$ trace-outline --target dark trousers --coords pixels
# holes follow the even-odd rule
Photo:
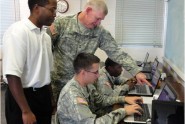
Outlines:
[[[49,86],[44,86],[44,87],[33,90],[33,88],[26,88],[24,89],[24,93],[28,103],[31,110],[34,114],[36,116],[37,124],[51,124],[52,109],[51,100],[51,93],[49,89]],[[12,95],[8,87],[5,96],[5,113],[7,124],[23,124],[22,117],[22,113],[18,105]]]

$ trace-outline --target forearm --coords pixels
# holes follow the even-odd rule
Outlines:
[[[108,106],[113,105],[119,103],[124,103],[125,102],[124,97],[125,96],[111,96],[113,97],[108,96],[107,99],[106,97],[102,103],[103,106]]]
[[[129,55],[120,48],[118,46],[116,43],[115,39],[111,36],[109,32],[105,31],[103,31],[101,35],[102,37],[101,42],[100,49],[104,50],[107,54],[109,58],[118,63],[122,65],[124,69],[128,71],[128,72],[134,76],[139,72],[140,72],[140,70],[138,66],[136,64],[135,60]]]
[[[27,113],[31,111],[26,99],[24,93],[21,82],[21,79],[19,77],[11,75],[7,75],[8,85],[11,92],[15,100],[20,108],[22,112],[23,113]]]
[[[112,94],[115,96],[120,96],[118,95],[122,92],[126,92],[129,91],[129,85],[125,84],[124,85],[116,86],[115,89],[114,89]]]
[[[98,123],[107,124],[111,124],[116,123],[116,124],[120,122],[126,115],[125,109],[121,108],[116,110],[115,110],[111,112],[110,113],[98,118],[95,120],[95,124],[100,124]]]

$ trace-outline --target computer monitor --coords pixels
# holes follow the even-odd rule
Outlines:
[[[171,101],[167,101],[153,100],[152,103],[152,124],[184,124],[184,103],[182,102]]]
[[[164,85],[163,89],[160,94],[158,98],[158,100],[165,101],[175,101],[177,97],[177,95],[175,91],[169,84],[165,84],[165,87]]]

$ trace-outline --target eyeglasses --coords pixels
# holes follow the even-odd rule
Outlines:
[[[42,5],[37,5],[40,6],[46,9],[52,13],[56,13],[56,9],[52,8],[48,8]]]
[[[96,75],[99,74],[99,70],[98,70],[94,72],[90,72],[92,71],[85,70],[85,71]]]

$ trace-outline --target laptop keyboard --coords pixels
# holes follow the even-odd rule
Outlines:
[[[146,79],[151,79],[151,74],[147,73],[144,75],[146,75]]]
[[[135,85],[135,86],[137,93],[147,93],[146,87],[143,85]]]
[[[152,68],[150,67],[143,67],[143,70],[141,71],[152,71]]]
[[[154,91],[152,87],[149,87],[150,92],[153,93]]]
[[[149,118],[150,118],[149,108],[148,108],[147,104],[140,104],[140,106],[141,106],[143,110],[142,115],[136,114],[134,114],[134,120],[137,121],[145,121]]]

